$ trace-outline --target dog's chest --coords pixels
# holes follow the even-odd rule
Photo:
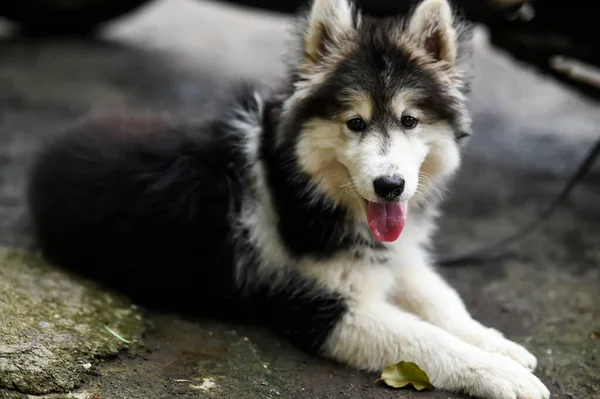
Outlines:
[[[317,280],[320,286],[326,286],[329,290],[343,294],[346,298],[353,298],[360,301],[382,299],[387,297],[393,290],[395,283],[393,265],[393,252],[388,254],[387,250],[358,247],[347,251],[343,251],[327,259],[319,260],[308,258],[301,260],[298,265],[301,274],[308,278]]]

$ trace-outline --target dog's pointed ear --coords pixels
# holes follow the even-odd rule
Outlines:
[[[304,35],[304,45],[305,55],[309,61],[316,63],[340,49],[356,30],[357,20],[358,16],[355,12],[350,0],[313,0],[311,8],[308,14],[306,28]]]
[[[454,18],[452,10],[447,0],[423,0],[414,10],[409,20],[408,29],[412,37],[420,47],[425,49],[436,61],[445,61],[455,65],[458,51],[457,35],[454,26]]]

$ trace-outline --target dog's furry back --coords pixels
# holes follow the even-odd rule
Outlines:
[[[235,94],[222,115],[192,124],[177,123],[167,118],[147,116],[123,116],[90,119],[46,146],[38,157],[32,171],[29,187],[30,208],[40,248],[50,261],[80,273],[128,295],[141,304],[193,314],[270,325],[304,350],[318,350],[325,337],[318,336],[334,323],[344,309],[344,304],[337,296],[310,286],[312,282],[288,276],[286,285],[273,286],[268,279],[254,279],[251,291],[241,287],[238,267],[241,260],[248,269],[259,263],[258,254],[244,242],[244,230],[232,228],[240,217],[243,195],[252,195],[253,185],[244,148],[249,128],[257,129],[263,121],[261,90],[244,84]],[[317,334],[306,334],[307,330],[314,330]]]
[[[232,277],[230,265],[233,259],[228,216],[234,193],[231,189],[231,179],[243,170],[233,137],[227,137],[225,127],[216,120],[209,120],[201,125],[183,126],[162,118],[129,116],[101,120],[90,120],[45,147],[34,165],[29,188],[30,207],[40,247],[49,259],[63,266],[79,269],[89,276],[100,279],[139,298],[150,299],[167,304],[177,297],[201,297],[210,292],[220,299],[214,303],[219,305],[228,295],[226,288]],[[205,276],[202,264],[216,265],[211,270],[218,273]]]

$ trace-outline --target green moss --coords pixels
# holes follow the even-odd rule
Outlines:
[[[147,338],[152,349],[143,357],[120,357],[114,361],[103,363],[101,367],[102,377],[89,380],[81,392],[97,393],[103,398],[167,398],[228,399],[269,399],[286,398],[294,396],[286,388],[285,383],[272,366],[273,354],[259,349],[261,345],[244,336],[244,332],[235,332],[231,330],[232,326],[213,321],[205,320],[193,322],[181,320],[177,315],[152,315],[153,327],[153,334]],[[241,331],[250,332],[247,327],[239,326]],[[285,357],[290,357],[290,352],[283,352]]]
[[[123,299],[98,289],[92,284],[68,275],[45,263],[38,254],[20,250],[0,248],[0,339],[0,387],[31,394],[42,394],[52,392],[65,392],[80,385],[99,359],[115,356],[122,350],[142,345],[141,338],[145,328],[142,317],[135,307]],[[132,343],[127,344],[108,332],[105,324]]]

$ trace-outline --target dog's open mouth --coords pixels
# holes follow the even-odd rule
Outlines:
[[[394,202],[378,203],[367,201],[367,216],[369,227],[378,241],[383,242],[392,242],[397,240],[402,232],[406,222],[407,206],[406,202]]]

